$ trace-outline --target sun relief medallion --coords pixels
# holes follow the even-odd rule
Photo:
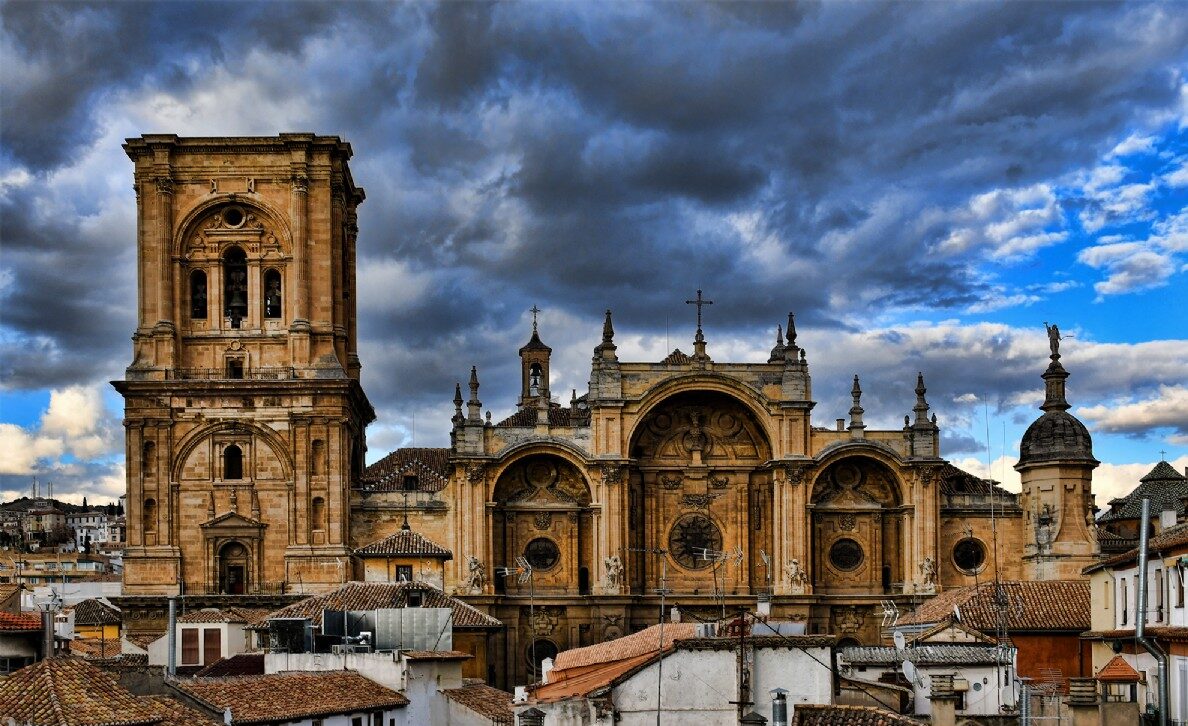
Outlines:
[[[713,562],[703,556],[705,551],[715,552],[721,550],[723,541],[721,532],[716,523],[706,515],[698,513],[684,515],[678,519],[671,529],[669,539],[669,551],[675,562],[688,569],[702,569],[708,567]]]

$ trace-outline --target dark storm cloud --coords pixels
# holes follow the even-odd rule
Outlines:
[[[6,352],[5,383],[32,387],[63,382],[100,359],[119,360],[128,347],[131,263],[132,220],[120,237],[55,219],[21,218],[20,209],[40,205],[51,171],[69,167],[101,134],[111,103],[139,103],[124,116],[155,118],[150,99],[159,94],[197,119],[193,133],[226,134],[229,118],[252,117],[252,133],[307,129],[344,135],[357,151],[351,168],[369,195],[360,212],[360,264],[393,285],[422,285],[413,300],[384,287],[361,312],[365,381],[380,411],[437,405],[474,362],[484,368],[484,401],[511,401],[526,309],[534,303],[568,320],[573,328],[549,332],[555,349],[582,340],[581,360],[609,305],[622,329],[655,338],[671,320],[674,342],[688,350],[690,310],[682,302],[700,286],[713,298],[711,340],[753,333],[765,341],[790,308],[808,325],[841,331],[886,308],[959,309],[989,293],[971,258],[943,257],[928,250],[952,231],[943,211],[994,188],[1039,182],[1093,162],[1135,118],[1172,107],[1188,41],[1188,17],[1167,5],[1039,4],[594,4],[170,3],[54,4],[17,2],[2,7],[6,64],[0,118],[0,157],[28,170],[36,182],[4,191],[4,327],[56,351],[59,368],[37,369],[35,355]],[[278,115],[251,117],[254,109],[204,105],[196,99],[219,72]],[[872,384],[869,410],[910,410],[914,378]],[[1020,371],[989,367],[981,384],[1004,399],[1020,391]],[[957,386],[970,372],[929,350],[938,386]],[[845,412],[847,386],[821,392]],[[107,172],[125,189],[131,166]],[[111,196],[80,192],[79,208]],[[127,129],[129,135],[171,128]]]

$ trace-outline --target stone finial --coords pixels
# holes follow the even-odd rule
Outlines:
[[[464,420],[464,417],[462,411],[463,400],[460,387],[460,383],[456,383],[455,394],[453,400],[455,411],[452,421],[455,423],[459,423]]]
[[[853,438],[862,438],[864,429],[866,428],[862,418],[864,411],[860,404],[861,395],[862,393],[859,381],[859,376],[855,375],[851,393],[853,401],[853,404],[849,412],[851,419],[849,429]]]
[[[787,344],[789,348],[795,348],[797,335],[794,319],[794,312],[788,312],[787,335]]]
[[[916,399],[916,403],[912,410],[915,412],[915,426],[920,427],[929,426],[929,413],[930,407],[926,400],[925,395],[927,390],[925,386],[922,372],[918,372],[917,383],[915,389]]]
[[[786,347],[785,349],[782,326],[777,325],[777,330],[775,346],[772,349],[769,358],[769,363],[776,363],[784,360]]]
[[[470,398],[467,403],[468,413],[468,420],[478,423],[481,419],[481,402],[478,397],[478,393],[480,385],[477,374],[477,366],[472,366],[469,383],[470,393]]]
[[[257,490],[254,487],[251,492],[251,515],[253,519],[259,520],[261,516],[261,506]]]
[[[207,512],[209,519],[213,519],[215,515],[216,509],[215,502],[214,491],[209,492]]]
[[[614,333],[612,318],[612,311],[608,308],[605,313],[605,317],[603,325],[601,343],[595,349],[595,357],[610,360],[617,360],[616,352],[616,346],[613,341]]]

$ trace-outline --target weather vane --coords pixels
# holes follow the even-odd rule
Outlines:
[[[541,311],[535,304],[530,310],[533,316],[533,332],[536,333],[537,331],[537,316]]]

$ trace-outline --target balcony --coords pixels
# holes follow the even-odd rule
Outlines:
[[[166,370],[166,378],[170,380],[289,380],[295,378],[295,369],[291,367],[257,367],[251,368],[230,366],[223,369],[197,368],[181,368]]]

